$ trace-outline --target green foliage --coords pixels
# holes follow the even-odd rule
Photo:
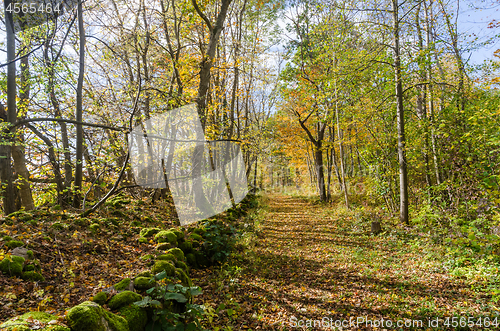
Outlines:
[[[147,291],[148,295],[142,301],[133,303],[137,306],[152,309],[153,313],[153,317],[146,327],[146,331],[153,330],[203,330],[199,320],[203,314],[203,307],[192,303],[193,297],[202,293],[200,287],[189,287],[178,284],[170,284],[160,285],[168,276],[166,272],[161,272],[155,276],[156,286]]]
[[[196,257],[194,254],[190,253],[186,255],[186,260],[187,264],[195,268],[197,268],[198,267]]]
[[[236,241],[236,233],[237,231],[235,227],[220,220],[210,220],[203,225],[206,230],[203,236],[205,240],[203,247],[203,255],[213,264],[224,262],[230,254]],[[197,261],[200,266],[205,264],[203,260],[199,261],[197,255]]]

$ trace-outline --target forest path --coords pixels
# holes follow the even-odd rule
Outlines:
[[[302,198],[279,195],[271,195],[260,225],[256,244],[233,272],[215,285],[206,278],[204,299],[214,304],[214,308],[222,303],[229,313],[226,318],[219,318],[217,324],[223,331],[228,324],[235,330],[247,329],[288,330],[298,326],[313,326],[309,329],[335,329],[332,324],[344,322],[344,330],[373,330],[369,323],[353,324],[359,317],[372,322],[392,320],[394,330],[398,321],[405,321],[414,325],[428,327],[428,319],[453,314],[478,317],[488,311],[494,311],[499,308],[482,294],[472,292],[464,280],[450,277],[436,258],[442,252],[431,246],[427,247],[412,244],[413,239],[392,233],[373,236],[368,233],[368,225],[353,217],[353,212],[321,204],[314,204]],[[440,320],[439,329],[445,329],[444,321]],[[317,324],[323,320],[323,327]],[[408,324],[403,330],[409,330]]]

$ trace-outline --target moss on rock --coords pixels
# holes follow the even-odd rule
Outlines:
[[[139,243],[148,243],[148,239],[144,237],[140,237],[138,240]]]
[[[165,271],[168,276],[173,276],[175,273],[175,268],[173,264],[169,261],[161,260],[157,260],[159,261],[156,261],[152,269],[153,273],[155,274]]]
[[[146,254],[148,255],[144,255],[139,258],[143,261],[145,261],[150,260],[154,258],[155,257],[151,254]]]
[[[203,237],[199,234],[195,233],[191,233],[189,236],[191,239],[199,241],[203,241]]]
[[[29,312],[17,317],[12,318],[1,324],[0,325],[0,329],[3,331],[31,331],[32,329],[30,326],[33,322],[34,319],[43,323],[47,323],[51,321],[57,321],[57,317],[53,315],[43,312],[39,312],[35,311],[33,312]],[[72,331],[67,327],[62,325],[56,324],[51,324],[37,330],[46,331]]]
[[[184,258],[184,254],[182,250],[178,248],[173,248],[169,250],[168,249],[168,254],[169,253],[173,255],[180,261],[184,261],[185,257]]]
[[[197,227],[199,228],[195,228],[193,231],[194,234],[203,235],[206,231],[206,229],[205,228]]]
[[[175,271],[176,276],[179,278],[184,286],[191,287],[192,285],[192,283],[190,279],[187,275],[182,269],[178,268],[176,268]]]
[[[153,276],[151,272],[148,270],[144,270],[146,271],[143,271],[136,275],[135,278],[140,277],[151,277]]]
[[[169,243],[160,243],[156,246],[156,250],[158,251],[162,251],[167,250],[173,246]]]
[[[179,248],[186,254],[192,252],[193,248],[193,245],[191,241],[185,241],[180,244],[179,243]]]
[[[119,315],[123,316],[127,320],[129,327],[129,331],[143,331],[148,321],[147,315],[146,311],[142,308],[132,304],[127,306],[121,307],[119,310]]]
[[[134,280],[134,288],[135,288],[141,291],[146,290],[153,287],[154,285],[154,283],[150,282],[152,279],[152,277],[144,277],[140,276],[142,277],[136,277]]]
[[[131,281],[130,278],[126,278],[121,281],[113,285],[113,286],[117,291],[121,291],[129,288],[130,282]]]
[[[27,280],[36,281],[34,282],[41,281],[45,281],[45,278],[40,274],[34,271],[28,271],[23,273],[22,274],[22,279]]]
[[[195,268],[197,268],[197,263],[195,255],[191,253],[190,253],[186,255],[186,260],[187,264]]]
[[[159,255],[157,258],[157,260],[175,261],[176,261],[177,258],[172,254],[168,253],[168,254]]]
[[[90,230],[94,233],[97,233],[98,232],[100,228],[100,224],[94,223],[89,226]]]
[[[13,249],[19,247],[24,246],[24,243],[21,241],[15,240],[11,240],[5,243],[5,244],[9,249]]]
[[[24,271],[33,271],[35,270],[35,266],[31,264],[27,265],[24,266]]]
[[[108,298],[107,295],[107,293],[103,291],[102,291],[98,293],[92,298],[92,300],[100,305],[102,305],[106,303]]]
[[[134,292],[130,291],[124,291],[120,293],[119,293],[112,297],[108,304],[108,306],[112,309],[117,309],[121,307],[126,306],[134,302],[142,300],[142,296]]]
[[[189,272],[189,268],[186,263],[185,263],[181,261],[176,261],[175,264],[175,266],[182,269],[186,272]]]
[[[4,258],[0,263],[0,270],[5,274],[12,276],[20,276],[22,275],[23,265],[25,260],[23,257],[17,256],[11,256],[9,260],[9,258]]]
[[[147,238],[152,236],[160,232],[161,230],[158,228],[142,228],[140,232],[140,236],[143,237]]]
[[[182,231],[178,229],[173,228],[168,231],[170,231],[174,233],[175,234],[178,241],[184,239],[185,235],[184,236],[184,232],[182,232]]]
[[[69,310],[66,316],[66,320],[72,331],[110,331],[108,330],[117,331],[129,331],[128,323],[126,319],[120,316],[111,313],[107,311],[97,303],[90,301],[86,301]]]
[[[161,231],[157,233],[154,238],[156,241],[160,243],[167,242],[171,244],[176,244],[177,240],[177,237],[174,232],[170,231]]]
[[[56,222],[54,223],[50,226],[52,229],[60,231],[61,230],[65,229],[65,225],[63,225],[63,224],[59,222]]]

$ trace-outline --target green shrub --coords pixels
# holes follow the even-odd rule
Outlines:
[[[158,325],[160,330],[203,330],[200,320],[203,314],[203,307],[192,303],[193,297],[202,293],[200,287],[188,287],[178,284],[166,284],[168,285],[156,286],[148,290],[148,295],[142,300],[133,304],[143,308],[151,308],[153,311],[153,317],[146,327],[146,330],[151,330],[154,325]],[[155,280],[163,280],[167,278],[167,274],[163,272],[155,276]]]

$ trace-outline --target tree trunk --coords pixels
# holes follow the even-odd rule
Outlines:
[[[5,16],[7,40],[7,60],[8,64],[7,73],[7,111],[5,115],[5,120],[14,125],[17,116],[16,105],[16,66],[14,61],[16,56],[15,51],[15,36],[12,12],[9,12],[5,9],[13,2],[10,0],[4,0],[5,12]],[[8,215],[16,210],[12,168],[11,167],[11,148],[9,144],[0,145],[0,179],[2,187],[3,203],[4,214]],[[9,134],[6,130],[2,135],[2,140],[11,141]],[[14,134],[16,132],[10,132],[10,134]]]
[[[82,1],[78,1],[77,9],[79,38],[79,71],[76,95],[76,112],[75,117],[77,121],[81,122],[83,114],[83,87],[85,64],[85,35],[83,15]],[[83,175],[83,126],[80,124],[76,124],[76,162],[74,184],[74,188],[73,207],[79,208],[81,203],[81,195]]]
[[[16,138],[17,143],[12,148],[12,157],[14,161],[14,169],[18,175],[19,187],[19,192],[22,206],[27,210],[33,210],[35,207],[29,182],[30,174],[28,169],[26,166],[26,161],[23,144],[24,142],[24,135],[20,133]],[[19,112],[23,119],[27,111],[28,104],[29,102],[30,88],[29,77],[30,79],[29,64],[29,57],[26,56],[20,60],[21,64],[21,90],[19,94]]]
[[[400,49],[400,39],[399,32],[400,32],[398,11],[399,7],[398,0],[392,0],[393,30],[394,55],[393,62],[395,74],[395,89],[397,109],[397,120],[398,142],[399,174],[400,190],[400,221],[405,224],[409,225],[408,210],[408,186],[407,169],[405,145],[405,127],[404,116],[403,93],[401,68]]]

